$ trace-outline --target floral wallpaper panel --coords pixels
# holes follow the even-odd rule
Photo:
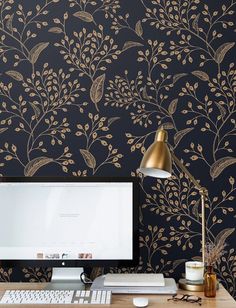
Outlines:
[[[216,266],[218,277],[230,293],[236,298],[235,207],[235,136],[236,132],[235,103],[236,78],[235,59],[235,0],[212,1],[202,0],[36,0],[0,0],[0,171],[2,176],[40,176],[44,175],[67,176],[131,176],[139,176],[141,189],[140,220],[140,263],[135,269],[110,269],[116,271],[162,272],[177,279],[184,273],[184,260],[200,257],[201,223],[199,196],[191,181],[175,165],[172,178],[164,180],[142,177],[137,170],[143,154],[153,141],[157,128],[162,126],[169,132],[169,142],[173,150],[191,172],[209,192],[206,209],[207,214],[206,227],[208,241],[216,244],[220,242],[226,243],[225,252]],[[0,281],[47,281],[51,275],[51,269],[13,268],[15,269],[0,269]]]

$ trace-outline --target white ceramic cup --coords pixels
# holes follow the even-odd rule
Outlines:
[[[193,281],[198,281],[203,280],[204,272],[204,266],[203,262],[195,261],[189,261],[185,263],[185,276],[186,280]]]

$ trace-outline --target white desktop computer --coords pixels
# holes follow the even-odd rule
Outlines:
[[[111,293],[144,293],[171,294],[176,293],[177,288],[174,279],[166,279],[160,274],[114,275],[101,276],[95,279],[90,291],[79,291],[85,289],[80,277],[85,267],[129,267],[137,265],[139,259],[138,228],[139,198],[139,184],[137,178],[55,177],[0,177],[0,211],[2,219],[0,225],[0,267],[53,267],[53,272],[51,281],[46,288],[57,291],[24,291],[6,291],[0,300],[0,304],[12,303],[63,304],[81,303],[110,304],[111,300]]]
[[[79,288],[81,268],[86,267],[132,266],[138,263],[138,211],[139,203],[138,180],[134,178],[56,177],[17,177],[9,178],[4,176],[0,180],[0,212],[2,217],[0,227],[0,267],[37,267],[53,267],[52,282],[63,282],[68,285],[61,284],[62,288]]]

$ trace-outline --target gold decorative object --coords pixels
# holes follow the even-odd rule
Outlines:
[[[171,176],[172,168],[172,159],[176,164],[188,177],[192,181],[199,193],[201,197],[201,224],[202,228],[201,232],[202,236],[202,261],[204,264],[205,256],[205,200],[208,193],[207,189],[201,186],[195,178],[191,174],[179,159],[175,155],[173,151],[169,148],[167,143],[168,137],[167,131],[162,128],[157,131],[154,143],[150,146],[144,155],[140,165],[140,172],[145,175],[160,178],[167,178]],[[180,285],[183,289],[187,290],[196,291],[203,290],[203,284],[199,284],[195,287],[190,283],[186,280],[182,279]]]
[[[196,292],[200,292],[204,291],[204,285],[202,284],[198,284],[192,283],[189,281],[183,278],[181,278],[178,282],[179,288],[180,288],[187,291]]]

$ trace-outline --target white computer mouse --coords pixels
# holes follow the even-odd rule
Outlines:
[[[137,307],[147,307],[148,305],[148,298],[142,297],[137,297],[133,298],[133,305]]]

